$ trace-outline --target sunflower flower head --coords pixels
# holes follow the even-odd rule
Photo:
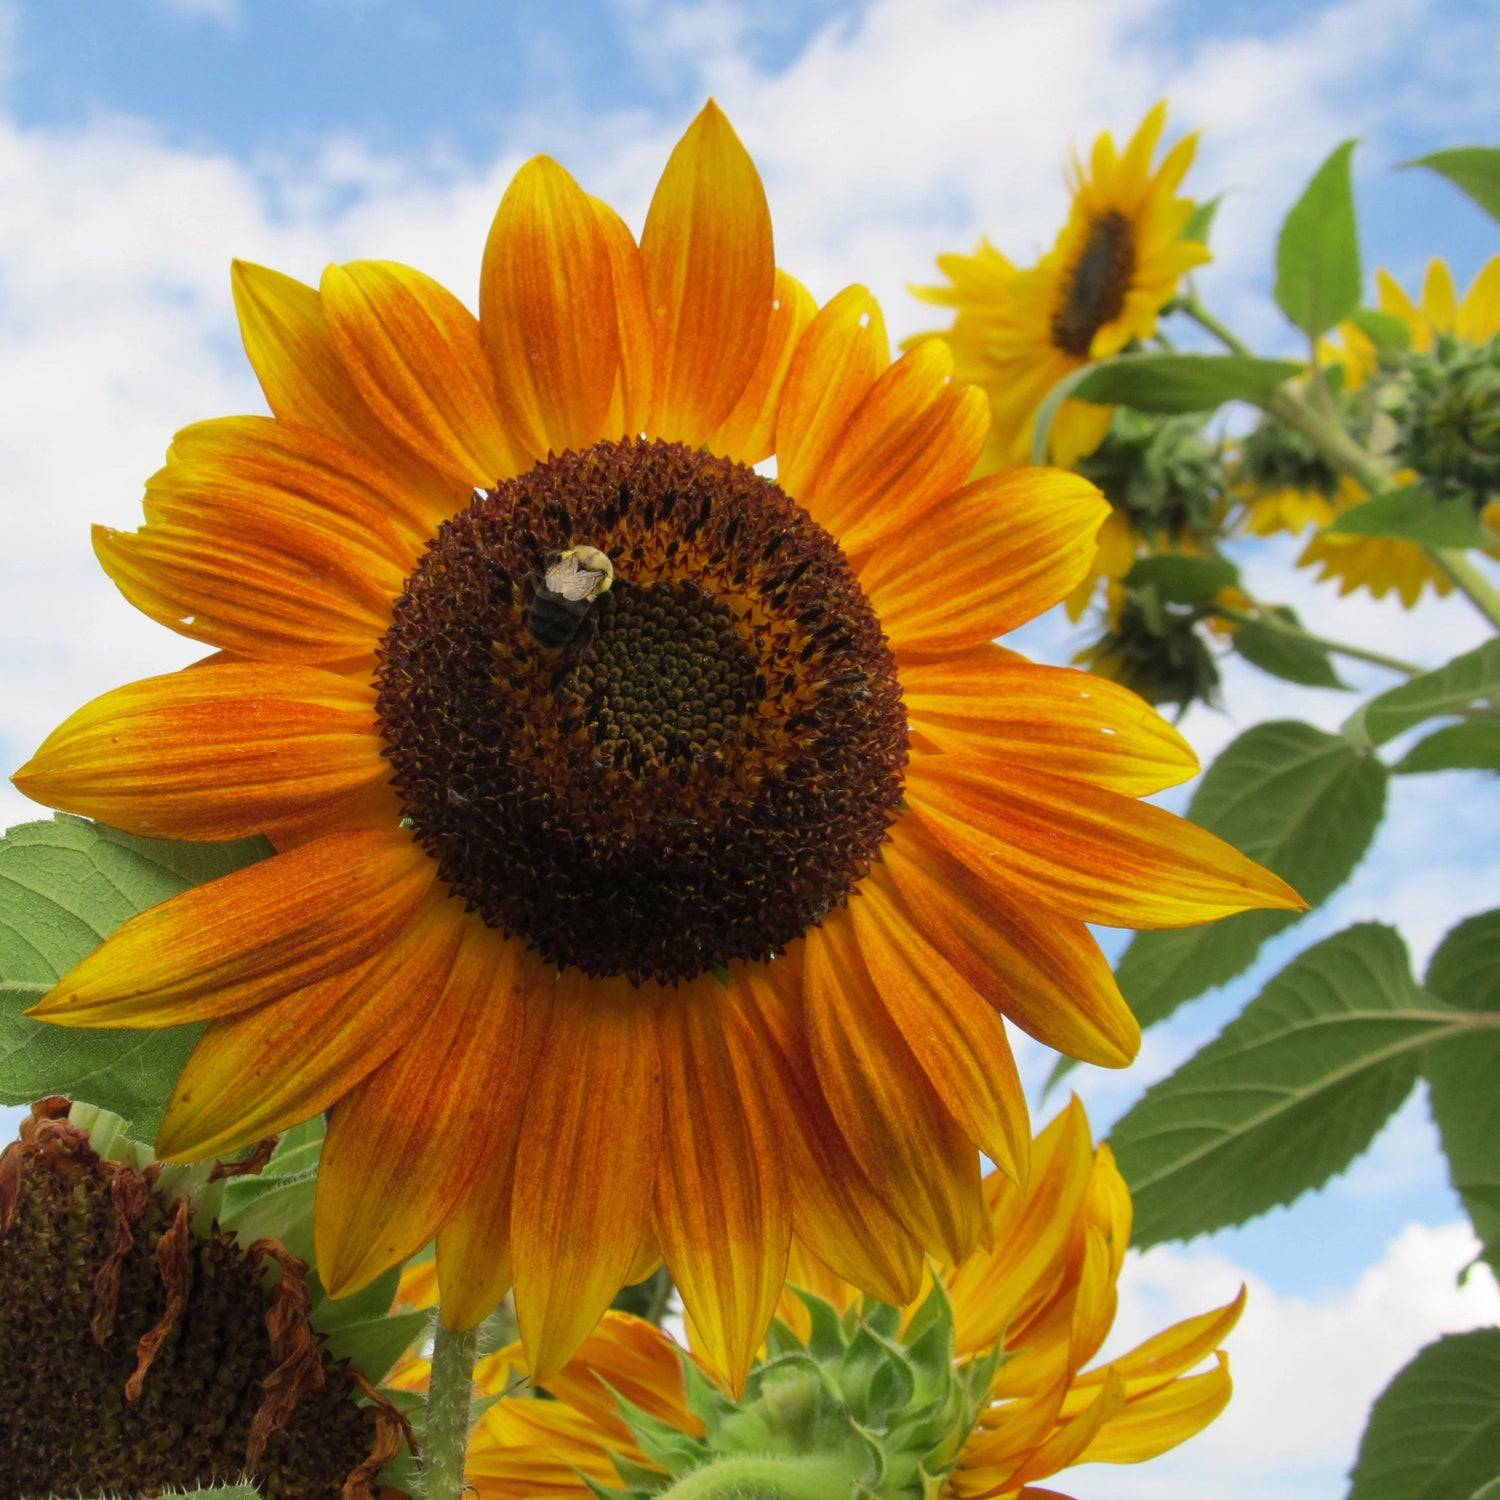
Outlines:
[[[1114,581],[1107,589],[1105,619],[1100,634],[1076,653],[1073,660],[1078,665],[1139,695],[1154,706],[1175,705],[1182,711],[1196,702],[1218,708],[1221,677],[1215,655],[1198,627],[1205,616],[1201,609],[1183,606],[1162,598],[1154,588],[1135,589]]]
[[[96,1152],[88,1130],[71,1118],[67,1099],[50,1098],[35,1105],[17,1140],[0,1153],[0,1338],[9,1354],[0,1373],[0,1497],[193,1489],[250,1477],[278,1496],[394,1500],[395,1491],[377,1489],[373,1476],[400,1443],[389,1409],[359,1405],[360,1385],[346,1365],[331,1358],[308,1321],[313,1299],[306,1263],[269,1237],[242,1247],[215,1223],[196,1224],[195,1200],[211,1173],[185,1177],[148,1160],[144,1169]]]
[[[761,180],[726,118],[710,103],[671,154],[639,237],[548,157],[523,166],[500,203],[482,259],[478,316],[421,272],[382,260],[329,267],[318,289],[242,264],[233,280],[246,347],[274,416],[210,420],[182,431],[148,486],[144,527],[95,533],[97,554],[132,604],[220,654],[96,699],[56,730],[15,780],[34,798],[150,836],[206,840],[264,833],[275,855],[130,921],[35,1007],[57,1025],[208,1025],[173,1090],[157,1148],[172,1161],[224,1152],[329,1111],[316,1200],[319,1273],[338,1296],[356,1291],[434,1238],[445,1322],[477,1325],[510,1289],[531,1369],[543,1379],[564,1366],[619,1290],[665,1261],[715,1369],[739,1386],[772,1318],[793,1231],[850,1281],[894,1304],[915,1295],[926,1250],[958,1262],[985,1233],[979,1153],[1024,1179],[1031,1135],[1004,1019],[1087,1061],[1126,1065],[1140,1033],[1086,924],[1178,925],[1299,898],[1219,840],[1136,799],[1194,774],[1193,752],[1130,694],[1007,653],[993,639],[1066,597],[1087,575],[1107,505],[1086,479],[1044,469],[969,481],[989,431],[985,393],[958,383],[947,346],[931,341],[892,362],[879,306],[858,286],[820,307],[776,262]]]
[[[1245,1298],[1175,1325],[1113,1360],[1094,1362],[1113,1321],[1131,1220],[1130,1197],[1106,1147],[1093,1147],[1084,1113],[1075,1100],[1035,1141],[1032,1178],[1023,1190],[997,1173],[984,1181],[991,1244],[955,1269],[928,1268],[920,1294],[904,1308],[878,1304],[796,1245],[774,1328],[740,1398],[735,1399],[667,1335],[635,1318],[613,1313],[545,1390],[552,1400],[532,1400],[520,1346],[500,1351],[481,1366],[484,1389],[509,1394],[488,1408],[471,1437],[466,1477],[482,1500],[518,1500],[527,1496],[659,1496],[688,1474],[742,1481],[776,1494],[775,1474],[797,1474],[804,1494],[821,1477],[828,1497],[854,1492],[894,1500],[1014,1497],[1076,1463],[1146,1461],[1196,1434],[1222,1411],[1232,1391],[1222,1343],[1236,1323]]]
[[[1049,390],[1072,371],[1155,335],[1157,319],[1187,272],[1211,259],[1205,245],[1180,237],[1195,205],[1177,192],[1196,151],[1196,135],[1183,137],[1153,166],[1166,118],[1165,102],[1155,105],[1122,152],[1107,131],[1096,139],[1087,164],[1075,154],[1069,175],[1071,212],[1053,247],[1034,268],[1020,269],[985,241],[972,257],[946,253],[937,262],[949,279],[946,286],[913,288],[923,300],[956,309],[952,327],[932,335],[951,346],[960,377],[981,385],[989,399],[994,423],[979,470],[984,473],[1029,461],[1038,409]],[[1051,459],[1067,468],[1097,447],[1109,429],[1111,409],[1080,401],[1062,402],[1048,438]]]

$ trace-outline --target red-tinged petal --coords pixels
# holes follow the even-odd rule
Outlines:
[[[533,1377],[544,1381],[566,1364],[597,1322],[629,1271],[646,1224],[662,1139],[661,1070],[650,987],[633,988],[624,981],[593,981],[570,969],[561,978],[552,1027],[527,1098],[516,1167],[511,1242],[517,1316]]]
[[[1084,923],[1017,896],[984,869],[972,870],[947,853],[923,829],[917,819],[900,822],[883,852],[884,866],[931,944],[1010,1020],[1049,1047],[1098,1066],[1126,1067],[1140,1051],[1140,1026],[1121,995],[1109,963]]]
[[[943,755],[915,758],[907,770],[910,805],[953,854],[972,869],[987,870],[1026,896],[1085,921],[1136,928],[1177,927],[1262,907],[1301,910],[1307,905],[1281,880],[1216,837],[1163,809],[1067,778],[1013,766],[1000,767],[976,757]]]
[[[776,421],[775,442],[779,485],[807,508],[815,503],[828,456],[848,422],[890,363],[890,350],[883,317],[877,302],[865,287],[855,285],[842,290],[812,320],[793,353]]]
[[[465,1479],[484,1500],[549,1500],[553,1497],[588,1500],[595,1494],[581,1476],[586,1475],[601,1485],[618,1482],[618,1475],[598,1428],[586,1417],[559,1401],[501,1400],[490,1405],[471,1435],[465,1462]]]
[[[922,1267],[921,1246],[904,1226],[880,1190],[855,1159],[824,1098],[808,1044],[802,999],[801,956],[806,944],[797,943],[791,952],[767,966],[734,966],[731,979],[747,1016],[751,1016],[771,1057],[767,1072],[768,1091],[785,1152],[792,1190],[795,1232],[816,1258],[848,1282],[889,1305],[902,1306],[918,1296]]]
[[[384,427],[368,407],[338,355],[317,290],[280,273],[245,261],[232,264],[232,289],[245,349],[271,409],[282,422],[312,429],[372,459],[415,500],[419,495],[441,506],[451,486]]]
[[[341,1099],[411,1038],[440,994],[455,957],[465,917],[449,899],[433,892],[410,922],[368,962],[239,1015],[212,1021],[182,1070],[157,1139],[157,1155],[164,1160],[201,1160],[252,1143],[312,1117]]]
[[[323,308],[340,358],[367,404],[391,432],[456,485],[489,487],[530,467],[530,459],[512,439],[500,414],[478,320],[453,295],[423,274],[393,262],[362,261],[326,269],[321,286]]]
[[[536,455],[588,447],[600,438],[615,382],[620,345],[608,242],[595,211],[576,181],[552,159],[539,155],[515,175],[497,210],[484,253],[480,292],[481,322],[500,400],[524,446]]]
[[[986,644],[957,657],[915,662],[901,670],[903,697],[912,725],[939,750],[980,755],[1082,780],[1132,796],[1145,796],[1185,781],[1199,771],[1198,758],[1182,736],[1137,694],[1087,671],[1037,665]]]
[[[848,912],[834,912],[808,938],[804,985],[809,1039],[821,1084],[834,1116],[857,1160],[892,1200],[904,1224],[930,1250],[956,1262],[970,1253],[986,1229],[976,1149],[910,1052],[864,966]]]
[[[609,256],[617,319],[619,351],[615,388],[604,430],[605,437],[636,436],[652,428],[655,359],[654,330],[639,249],[629,228],[610,206],[591,196],[589,200],[603,235]]]
[[[776,270],[776,294],[767,338],[755,371],[732,411],[706,442],[712,452],[752,466],[769,457],[774,450],[777,415],[791,362],[802,334],[816,314],[816,304],[809,291],[781,269]]]
[[[776,287],[770,216],[760,179],[751,159],[720,109],[710,100],[673,151],[651,203],[641,241],[641,257],[654,327],[658,394],[654,431],[663,439],[699,445],[725,420],[756,370],[765,344]]]
[[[852,554],[861,553],[898,531],[919,522],[932,506],[963,484],[975,465],[990,429],[988,399],[978,386],[960,386],[953,381],[953,356],[945,342],[933,340],[919,344],[886,370],[842,428],[827,453],[814,489],[815,518]]]
[[[115,689],[80,709],[50,735],[30,762],[12,779],[34,799],[144,836],[218,840],[332,830],[388,783],[390,773],[375,726],[375,696],[373,687],[312,667],[228,662],[199,666]]]
[[[131,919],[63,978],[30,1013],[58,1025],[148,1027],[188,1023],[236,1014],[362,964],[403,929],[433,884],[437,866],[401,829],[334,833],[185,892]]]
[[[978,479],[930,508],[914,528],[873,551],[860,563],[860,580],[901,659],[953,655],[988,642],[1061,602],[1088,574],[1095,551],[1095,535],[1110,509],[1095,487],[1077,475],[1035,467]],[[919,567],[912,566],[913,555],[923,559]]]
[[[1026,1179],[1031,1138],[1029,1118],[1021,1084],[999,1014],[927,938],[887,876],[878,866],[861,885],[849,913],[858,947],[881,1006],[895,1024],[916,1062],[969,1136],[1006,1175],[1020,1182]]]
[[[516,940],[503,938],[476,920],[465,920],[460,945],[441,992],[410,1041],[335,1106],[320,1162],[317,1201],[317,1258],[320,1277],[333,1297],[350,1295],[430,1241],[464,1202],[491,1159],[505,1146],[510,1120],[521,1104],[546,1031],[545,1007],[528,1000],[537,965]]]
[[[517,1110],[507,1122],[504,1137],[485,1163],[467,1199],[438,1233],[436,1251],[437,1276],[440,1288],[440,1304],[444,1325],[453,1330],[475,1328],[494,1311],[513,1284],[510,1245],[516,1150],[524,1114]],[[545,992],[545,1001],[550,1002],[551,986]]]
[[[656,1188],[654,1223],[663,1254],[701,1340],[697,1349],[738,1395],[768,1326],[785,1276],[791,1221],[782,1152],[760,1080],[768,1068],[767,1056],[740,1015],[733,996],[711,976],[672,996],[659,1013],[665,1126]]]

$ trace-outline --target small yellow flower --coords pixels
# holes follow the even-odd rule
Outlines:
[[[1028,1488],[1073,1465],[1091,1462],[1136,1463],[1155,1457],[1199,1432],[1223,1410],[1232,1393],[1227,1356],[1220,1347],[1240,1317],[1245,1297],[1172,1326],[1125,1354],[1090,1368],[1112,1325],[1133,1215],[1129,1194],[1107,1146],[1093,1147],[1085,1113],[1076,1100],[1036,1137],[1026,1189],[995,1173],[984,1184],[992,1244],[953,1269],[928,1271],[923,1291],[886,1336],[898,1344],[938,1279],[952,1312],[955,1371],[1001,1352],[973,1423],[965,1410],[957,1434],[927,1433],[924,1471],[946,1476],[938,1493],[947,1500],[1043,1494]],[[666,1335],[640,1320],[611,1312],[567,1367],[544,1385],[552,1400],[501,1399],[489,1407],[471,1437],[466,1477],[482,1500],[591,1495],[583,1475],[606,1491],[622,1487],[622,1472],[661,1472],[614,1398],[618,1394],[688,1440],[706,1437],[684,1369],[685,1354]],[[853,1319],[877,1315],[859,1293],[798,1244],[792,1252],[791,1281]],[[492,1394],[524,1387],[526,1366],[519,1344],[480,1362],[479,1387]],[[776,1311],[795,1337],[806,1343],[812,1330],[809,1306],[788,1289]],[[772,1452],[779,1435],[773,1410],[759,1441]],[[729,1439],[709,1436],[707,1458],[724,1457]],[[750,1409],[741,1421],[747,1428],[768,1412]],[[858,1397],[844,1392],[858,1420]],[[877,1491],[905,1495],[904,1486]]]
[[[925,301],[956,309],[953,327],[935,334],[953,349],[957,377],[982,386],[989,398],[994,425],[977,472],[984,473],[1029,462],[1038,407],[1055,384],[1076,368],[1118,354],[1130,341],[1152,338],[1160,310],[1174,296],[1183,275],[1211,258],[1205,245],[1180,238],[1194,203],[1175,194],[1196,152],[1195,134],[1178,141],[1153,170],[1153,158],[1166,121],[1166,103],[1161,101],[1147,115],[1122,153],[1108,131],[1096,138],[1088,167],[1075,154],[1070,175],[1072,202],[1069,217],[1052,250],[1033,268],[1019,269],[985,239],[971,257],[951,252],[937,258],[948,285],[913,289]],[[1058,411],[1049,439],[1051,460],[1066,468],[1098,446],[1109,427],[1112,408],[1069,400]]]

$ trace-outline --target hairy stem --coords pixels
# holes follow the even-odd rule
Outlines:
[[[469,1432],[473,1369],[477,1352],[478,1331],[449,1332],[439,1316],[435,1332],[422,1454],[426,1485],[426,1500],[459,1500],[463,1486],[464,1466]]]
[[[851,1494],[857,1477],[846,1461],[827,1455],[792,1457],[746,1455],[723,1457],[689,1473],[664,1493],[659,1500],[843,1500]]]

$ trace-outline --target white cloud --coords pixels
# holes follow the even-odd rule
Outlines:
[[[1123,1352],[1165,1325],[1227,1301],[1244,1279],[1250,1294],[1242,1321],[1227,1342],[1236,1391],[1226,1413],[1200,1436],[1143,1469],[1092,1466],[1069,1487],[1092,1500],[1190,1500],[1209,1492],[1218,1500],[1324,1500],[1341,1491],[1340,1477],[1352,1464],[1370,1403],[1396,1372],[1424,1345],[1440,1335],[1500,1322],[1500,1292],[1486,1267],[1477,1267],[1461,1285],[1458,1278],[1479,1249],[1467,1224],[1413,1225],[1402,1230],[1348,1291],[1319,1301],[1283,1296],[1214,1253],[1158,1247],[1128,1261],[1120,1281],[1121,1305],[1105,1356]]]

